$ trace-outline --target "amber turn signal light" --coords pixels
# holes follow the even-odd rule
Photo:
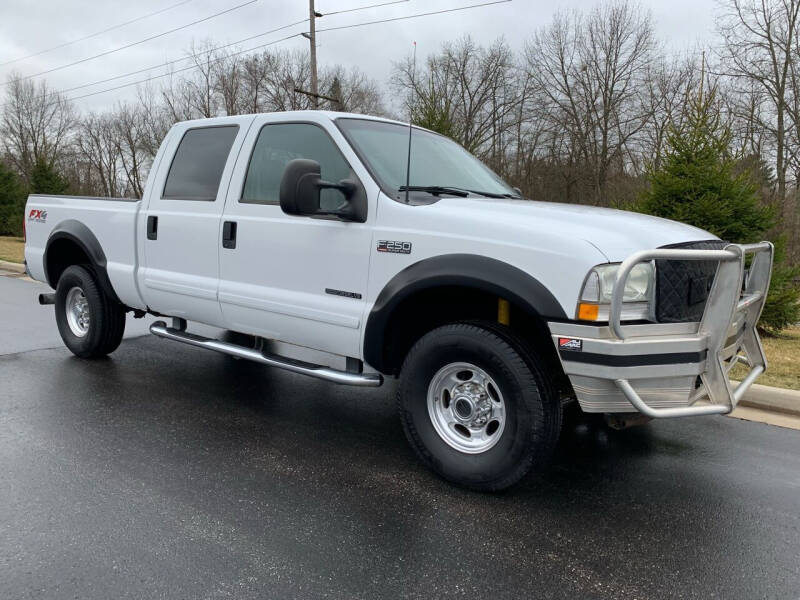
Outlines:
[[[578,319],[581,320],[594,321],[598,319],[599,313],[599,305],[595,304],[583,303],[578,304]]]

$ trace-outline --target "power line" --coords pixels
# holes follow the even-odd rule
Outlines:
[[[211,53],[229,48],[245,42],[290,28],[308,22],[308,17],[300,20],[263,32],[243,38],[227,44],[215,47],[206,51],[172,60],[99,80],[49,92],[45,96],[50,94],[59,93],[66,93],[125,78],[131,76],[170,66],[202,55]],[[349,9],[342,12],[350,12],[385,6],[385,5],[403,2],[407,2],[410,0],[394,0],[391,2],[386,2]],[[8,103],[3,103],[0,108],[4,107]],[[330,15],[335,13],[324,13]]]
[[[376,24],[410,19],[472,9],[487,6],[510,2],[513,0],[496,0],[477,4],[403,16],[379,20],[321,29],[317,32],[339,30],[353,28]],[[72,101],[89,97],[113,91],[134,85],[138,85],[186,71],[198,68],[198,65],[190,65],[180,69],[161,74],[82,95],[69,98],[68,100]],[[302,33],[297,33],[244,50],[238,51],[211,61],[207,64],[212,64],[231,57],[252,52],[265,47],[297,37],[301,37]],[[197,54],[186,58],[201,56]]]
[[[304,23],[309,19],[303,19],[298,21],[285,25],[254,35],[220,46],[215,47],[205,51],[144,68],[73,87],[60,90],[54,93],[65,93],[101,84],[150,71],[156,69],[173,65],[206,54],[210,54],[217,51],[223,50],[242,43]]]
[[[127,83],[82,95],[69,98],[68,100],[72,101],[120,89],[134,85],[138,85],[186,71],[198,68],[200,67],[195,64],[182,68],[157,75],[133,82]],[[263,48],[284,41],[300,36],[301,34],[297,33],[245,50],[244,50],[211,60],[208,64],[214,64],[230,57],[235,56]]]
[[[148,18],[168,11],[193,1],[194,0],[182,0],[182,1],[167,7],[106,28],[102,30],[41,50],[31,54],[0,63],[1,67],[44,54],[97,36],[123,27]]]
[[[336,11],[330,12],[326,12],[322,13],[322,16],[329,16],[357,11],[362,10],[366,8],[373,8],[385,6],[394,4],[405,3],[410,0],[392,0],[387,2],[383,2],[379,4],[358,7]]]
[[[169,30],[113,49],[91,56],[63,65],[56,67],[31,75],[18,78],[17,81],[24,81],[83,63],[147,42],[212,19],[239,9],[254,3],[259,0],[247,0],[247,1],[233,7]],[[0,83],[0,87],[8,85],[9,81],[4,83]]]
[[[62,94],[125,78],[130,76],[139,74],[163,67],[167,67],[206,54],[210,54],[217,51],[226,49],[239,44],[302,24],[310,20],[306,18],[276,28],[240,39],[221,46],[217,46],[206,51],[186,56],[133,71],[59,90],[52,91],[37,97],[40,98],[52,94]],[[349,9],[343,12],[350,12],[385,6],[385,5],[410,1],[408,0],[394,0],[391,2],[386,2]],[[0,108],[4,107],[9,103],[2,103]],[[118,89],[124,86],[118,86],[111,89]],[[334,13],[326,13],[327,16]]]
[[[316,33],[331,31],[346,29],[370,25],[390,22],[414,18],[455,12],[474,8],[511,2],[513,0],[494,0],[494,1],[454,8],[428,12],[405,16],[384,19],[356,24],[317,29]]]

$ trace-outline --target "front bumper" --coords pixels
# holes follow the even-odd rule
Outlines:
[[[770,242],[747,245],[731,244],[720,250],[659,249],[639,252],[624,260],[619,269],[613,292],[608,325],[550,322],[549,327],[564,370],[569,378],[582,409],[587,412],[626,413],[638,411],[652,418],[730,413],[744,393],[768,365],[756,328],[769,288],[774,249]],[[700,322],[659,324],[623,325],[620,321],[624,286],[631,269],[640,262],[658,260],[718,261],[717,271]],[[749,372],[734,390],[728,373],[738,362],[749,366]],[[748,256],[752,257],[746,270]]]

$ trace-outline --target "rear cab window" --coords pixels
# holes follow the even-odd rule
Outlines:
[[[167,176],[162,195],[163,200],[215,201],[223,172],[232,146],[239,129],[239,125],[224,125],[189,129],[184,134],[175,153]]]

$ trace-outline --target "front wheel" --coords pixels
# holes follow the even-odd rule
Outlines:
[[[561,422],[561,406],[552,384],[542,368],[539,358],[508,330],[494,324],[460,323],[440,327],[423,336],[410,351],[403,366],[398,401],[400,416],[408,439],[423,463],[446,479],[472,489],[494,491],[509,487],[521,479],[533,466],[546,464],[557,441]]]
[[[78,357],[90,359],[104,356],[114,351],[121,343],[125,326],[125,312],[124,307],[107,296],[98,284],[94,275],[87,267],[74,265],[67,268],[62,274],[57,284],[55,305],[57,326],[62,339],[69,350]]]

